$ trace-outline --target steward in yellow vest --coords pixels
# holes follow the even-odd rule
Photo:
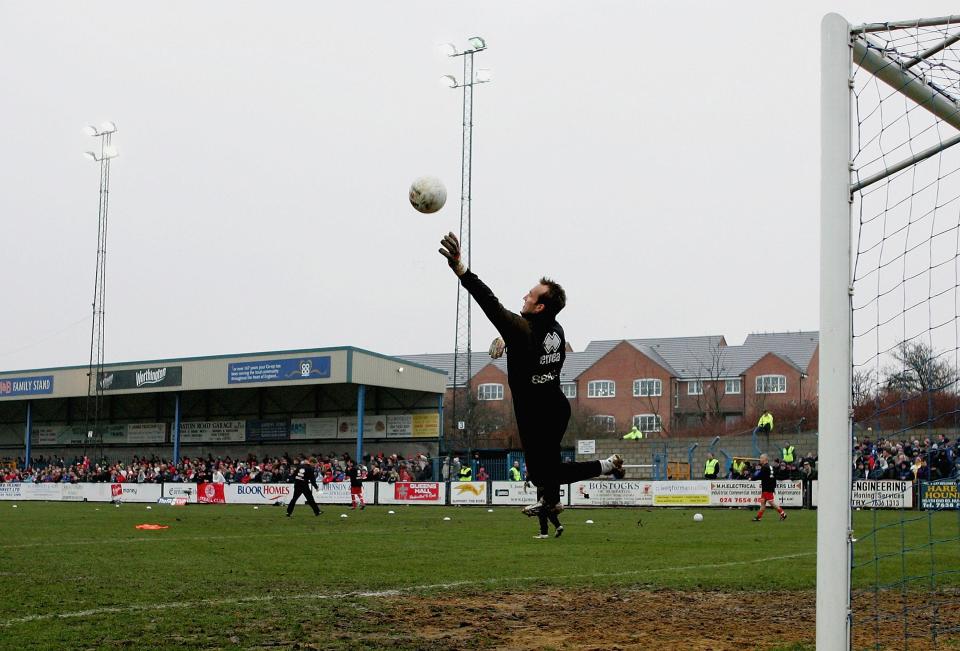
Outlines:
[[[781,457],[784,462],[789,464],[793,464],[795,457],[795,448],[788,441],[782,449],[782,453]]]
[[[774,421],[773,417],[768,410],[764,410],[757,424],[755,432],[760,433],[769,433],[773,431],[774,425]]]
[[[705,461],[704,478],[707,479],[716,479],[719,475],[720,462],[716,459],[712,453],[708,453],[706,463]]]

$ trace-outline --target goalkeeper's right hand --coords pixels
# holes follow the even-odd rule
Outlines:
[[[461,276],[465,273],[466,269],[461,260],[461,251],[459,241],[454,233],[450,232],[441,241],[443,248],[438,250],[447,260],[448,264],[457,276]]]
[[[488,351],[491,358],[496,359],[500,358],[504,353],[506,348],[504,340],[500,337],[496,337],[491,343]]]

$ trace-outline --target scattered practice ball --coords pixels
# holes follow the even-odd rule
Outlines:
[[[18,508],[18,505],[14,504],[13,506],[12,504],[12,508]]]
[[[146,506],[147,511],[148,510],[151,510],[152,508],[152,506],[148,506],[150,505]]]
[[[390,511],[389,509],[388,514],[395,514],[395,511],[391,510]]]
[[[346,518],[349,516],[346,514],[341,514],[340,517],[342,518]]]
[[[495,511],[492,509],[488,509],[487,511],[488,513],[492,513]]]
[[[417,211],[427,214],[433,213],[438,211],[444,206],[446,199],[446,190],[444,185],[437,177],[425,176],[416,179],[411,185],[409,191],[409,200],[411,204]]]
[[[449,521],[452,519],[449,517],[444,517],[443,520],[445,521]]]
[[[703,516],[701,513],[697,513],[693,515],[693,520],[697,522],[701,522],[703,520]]]
[[[255,509],[253,510],[258,510],[259,507],[257,506],[252,507]]]
[[[589,519],[585,521],[585,524],[594,524],[594,521],[591,519]]]

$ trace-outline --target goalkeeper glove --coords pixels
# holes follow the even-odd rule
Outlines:
[[[447,262],[450,267],[458,277],[463,275],[467,270],[461,261],[461,253],[460,244],[456,236],[450,231],[441,241],[443,248],[439,249],[440,254],[447,258]]]

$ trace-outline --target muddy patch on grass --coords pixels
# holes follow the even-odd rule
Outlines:
[[[510,591],[491,593],[391,597],[381,601],[377,609],[366,614],[391,633],[367,641],[381,648],[438,649],[513,649],[522,650],[559,649],[594,650],[639,649],[681,649],[693,651],[716,651],[761,649],[812,650],[815,645],[815,592],[809,591],[738,592],[624,589],[594,590],[545,588],[535,591]],[[927,595],[883,595],[880,599],[869,593],[855,596],[854,649],[960,649],[960,631],[948,631],[960,621],[960,594],[941,596],[933,604]],[[930,631],[937,629],[936,647]],[[903,614],[907,612],[906,643]]]

